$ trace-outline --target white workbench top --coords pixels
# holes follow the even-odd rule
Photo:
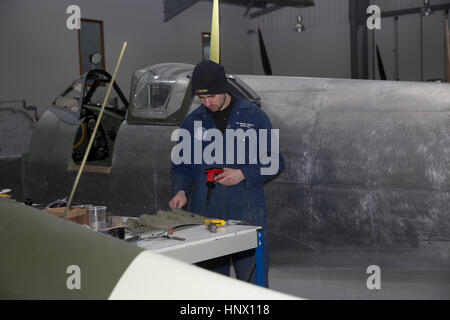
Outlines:
[[[242,225],[227,225],[222,227],[218,227],[216,233],[210,232],[205,225],[198,225],[174,230],[173,236],[185,238],[185,241],[162,238],[151,239],[147,240],[141,240],[136,243],[139,247],[169,256],[188,263],[194,263],[238,252],[258,247],[257,246],[257,231],[262,227]],[[157,232],[152,233],[157,234]]]

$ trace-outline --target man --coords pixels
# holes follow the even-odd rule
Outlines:
[[[206,217],[247,221],[252,225],[261,226],[266,230],[266,214],[264,193],[262,184],[280,173],[284,167],[284,162],[278,150],[271,150],[271,123],[265,112],[258,107],[230,93],[230,88],[225,75],[224,67],[211,61],[201,61],[194,69],[192,76],[192,89],[199,98],[202,104],[185,118],[180,128],[187,130],[190,134],[192,147],[196,142],[202,144],[200,159],[202,163],[195,162],[176,164],[172,163],[172,177],[174,197],[169,201],[170,209],[181,208],[186,205],[188,196],[193,186],[189,210]],[[254,130],[255,135],[262,130],[267,130],[267,156],[276,157],[277,168],[270,174],[261,174],[262,169],[269,165],[262,165],[258,153],[251,153],[250,138],[244,138],[245,144],[245,161],[238,161],[239,145],[236,141],[230,141],[225,138],[231,130]],[[250,282],[256,283],[256,276],[252,268],[254,256],[254,249],[231,256],[237,279],[247,280],[251,272]],[[219,129],[224,139],[222,162],[207,165],[203,156],[203,151],[214,138],[206,139],[211,129]],[[226,275],[230,273],[230,256],[210,260],[199,265]],[[215,177],[216,186],[211,191],[210,198],[207,203],[208,189],[206,185],[206,178],[205,169],[220,168],[225,171]],[[268,246],[266,241],[265,250],[265,272],[267,285],[268,263]],[[230,158],[226,156],[233,151],[230,164]],[[201,120],[201,127],[197,126]],[[257,142],[257,149],[261,145]],[[195,154],[190,159],[194,160]]]

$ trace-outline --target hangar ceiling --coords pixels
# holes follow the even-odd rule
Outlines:
[[[244,7],[243,15],[245,16],[249,15],[250,19],[272,12],[283,7],[298,7],[296,8],[314,6],[314,0],[220,0],[220,4],[227,4],[238,5]],[[164,0],[164,22],[166,22],[180,13],[189,8],[200,0]],[[250,8],[258,8],[259,10],[249,14]],[[212,1],[210,0],[202,0],[205,1]]]

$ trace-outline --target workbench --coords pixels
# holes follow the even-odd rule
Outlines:
[[[227,225],[222,227],[218,227],[216,233],[211,233],[205,225],[198,225],[174,230],[174,236],[187,239],[184,241],[162,238],[158,238],[147,240],[141,240],[136,243],[139,247],[158,253],[192,264],[211,259],[251,249],[256,249],[256,272],[257,284],[261,286],[265,286],[264,261],[264,249],[263,232],[262,227],[242,225]]]

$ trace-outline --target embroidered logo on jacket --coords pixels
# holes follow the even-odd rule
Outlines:
[[[254,126],[254,124],[241,122],[236,122],[237,125],[243,128],[253,128]]]

